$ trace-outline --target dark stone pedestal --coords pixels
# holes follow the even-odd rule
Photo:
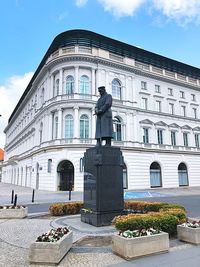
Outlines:
[[[84,208],[81,212],[81,221],[88,223],[95,226],[101,226],[110,225],[112,220],[115,216],[123,214],[124,203],[123,194],[123,158],[120,149],[121,148],[113,147],[99,146],[101,147],[95,147],[87,150],[84,156]],[[84,209],[89,209],[85,211]]]

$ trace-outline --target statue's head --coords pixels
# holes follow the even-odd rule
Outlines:
[[[106,92],[105,86],[100,86],[99,88],[98,86],[98,90],[101,96],[102,95]]]

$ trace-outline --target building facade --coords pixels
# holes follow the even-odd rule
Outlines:
[[[83,30],[72,30],[60,34],[54,39],[12,114],[5,130],[6,138],[5,155],[2,181],[38,189],[54,190],[67,190],[71,187],[75,190],[83,190],[83,157],[86,149],[95,145],[95,122],[94,109],[98,96],[98,87],[105,85],[107,92],[113,95],[113,119],[114,131],[112,145],[121,147],[124,158],[124,187],[130,189],[161,187],[200,186],[200,106],[200,69],[176,61],[92,32]]]

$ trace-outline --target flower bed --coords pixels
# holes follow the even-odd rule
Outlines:
[[[169,249],[169,237],[168,233],[161,232],[160,230],[155,230],[151,228],[146,230],[145,229],[139,230],[130,231],[130,230],[125,231],[113,236],[112,243],[112,248],[113,252],[122,257],[128,260],[133,258],[156,253],[167,252]]]
[[[178,239],[180,239],[180,240],[195,244],[200,244],[200,221],[194,221],[192,222],[187,222],[177,226]]]
[[[29,251],[29,260],[31,263],[58,264],[65,255],[70,249],[72,246],[72,241],[73,233],[65,227],[63,228],[51,229],[50,231],[46,233],[39,236],[35,242],[31,244]]]
[[[3,219],[7,219],[11,218],[14,219],[18,218],[20,219],[26,217],[28,213],[28,208],[24,206],[16,205],[18,206],[10,205],[6,205],[4,206],[0,206],[0,218]]]

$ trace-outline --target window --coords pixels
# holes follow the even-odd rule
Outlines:
[[[56,139],[58,138],[58,118],[57,115],[54,119],[53,126],[53,138]]]
[[[157,93],[161,93],[160,85],[155,85],[155,92]]]
[[[192,113],[193,118],[197,119],[197,108],[192,108],[192,112],[193,114]]]
[[[43,123],[41,122],[40,126],[39,135],[39,141],[41,145],[42,142],[43,128]]]
[[[56,79],[55,84],[54,92],[54,96],[60,95],[59,94],[59,79]]]
[[[196,101],[196,95],[195,94],[191,94],[191,99],[192,101]]]
[[[44,88],[42,88],[41,95],[41,105],[45,104],[44,103]]]
[[[195,139],[195,145],[198,149],[200,147],[199,136],[199,134],[196,134],[194,135]]]
[[[174,114],[174,104],[173,103],[169,103],[169,112],[170,114]]]
[[[184,132],[183,134],[183,138],[184,146],[186,146],[187,148],[188,144],[188,133]]]
[[[171,144],[172,146],[176,146],[176,132],[175,131],[171,131]]]
[[[146,90],[147,90],[147,83],[145,81],[141,81],[141,89]]]
[[[80,138],[83,139],[88,139],[89,137],[89,120],[88,116],[84,114],[84,116],[83,114],[80,118]]]
[[[115,78],[112,82],[112,94],[113,98],[121,100],[121,83],[116,79]]]
[[[161,112],[161,101],[156,100],[155,105],[156,110],[157,112]]]
[[[120,119],[121,118],[115,117],[114,118],[113,122],[114,130],[114,137],[113,135],[114,140],[119,141],[123,140],[122,139],[122,123]]]
[[[69,75],[71,76],[67,76],[66,81],[66,94],[73,94],[74,92],[74,80],[73,76]]]
[[[143,141],[145,144],[149,143],[149,129],[147,128],[143,128]]]
[[[80,158],[80,167],[79,165],[80,169],[79,167],[80,172],[84,172],[84,158]]]
[[[173,89],[172,88],[168,88],[168,95],[173,96]]]
[[[184,91],[180,91],[180,96],[181,98],[185,98],[185,94]]]
[[[69,114],[65,116],[65,138],[68,139],[72,139],[73,137],[73,125],[74,127],[73,122],[73,116]]]
[[[146,109],[147,111],[148,107],[148,99],[146,98],[142,98],[141,101],[141,107],[142,109]]]
[[[181,115],[185,117],[186,117],[186,106],[181,106]]]
[[[157,133],[158,144],[163,144],[163,130],[159,129],[158,128]]]
[[[80,82],[80,94],[89,94],[89,80],[88,76],[84,75],[82,77],[81,75]]]
[[[48,173],[51,173],[52,167],[52,159],[48,159],[48,164],[47,169]]]

